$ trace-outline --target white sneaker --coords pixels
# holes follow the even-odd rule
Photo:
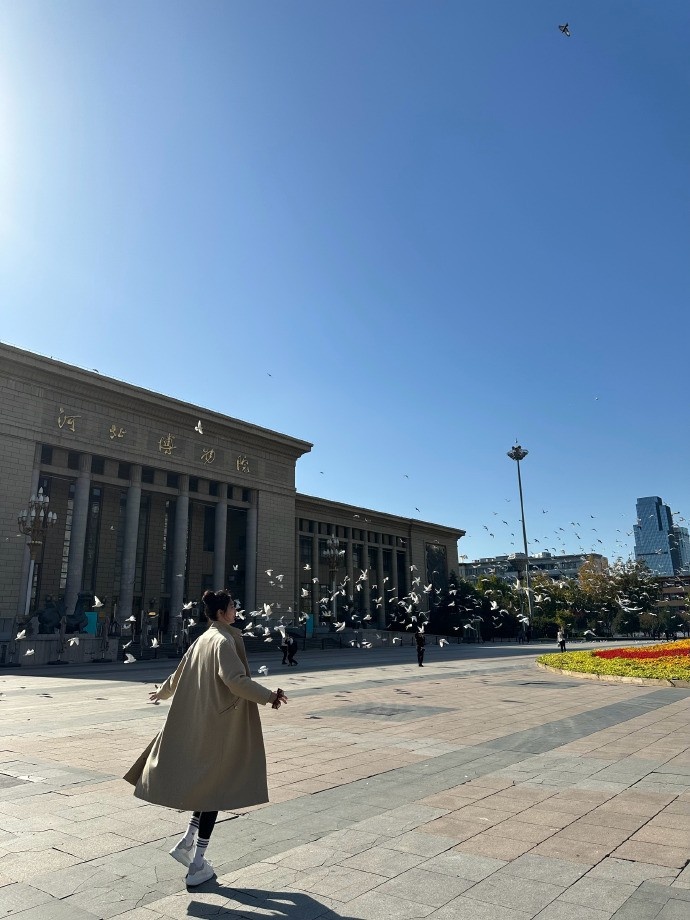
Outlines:
[[[186,867],[189,867],[191,863],[194,849],[194,842],[188,846],[186,846],[183,841],[179,841],[169,852],[172,857]]]
[[[215,871],[211,863],[204,859],[201,868],[191,863],[186,878],[186,883],[188,887],[192,887],[197,886],[211,879],[215,876]]]

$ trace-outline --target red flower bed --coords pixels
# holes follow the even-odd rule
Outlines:
[[[624,659],[656,659],[664,657],[671,657],[690,656],[690,649],[686,648],[680,648],[676,645],[675,647],[656,649],[643,648],[637,649],[627,648],[602,650],[593,652],[594,656],[605,659],[623,658]]]

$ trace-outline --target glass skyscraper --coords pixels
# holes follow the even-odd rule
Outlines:
[[[645,562],[649,569],[656,574],[670,576],[690,573],[690,536],[687,528],[674,525],[671,510],[658,496],[638,498],[636,505],[637,521],[634,526],[635,546],[635,556],[637,560]]]

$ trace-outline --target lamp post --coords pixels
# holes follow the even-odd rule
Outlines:
[[[27,619],[30,608],[34,569],[38,553],[42,546],[48,529],[57,522],[57,514],[48,510],[49,496],[44,494],[41,487],[37,495],[33,495],[30,500],[28,509],[22,510],[18,515],[18,524],[20,532],[30,538],[27,543],[30,554],[30,562],[24,615]]]
[[[336,581],[341,559],[345,551],[340,549],[340,543],[338,538],[333,536],[329,536],[326,542],[326,547],[324,554],[328,564],[330,585],[331,585],[331,596],[332,614],[333,622],[337,620],[336,590]]]
[[[30,555],[30,560],[23,617],[24,623],[29,619],[35,564],[49,528],[55,525],[57,518],[57,513],[48,510],[49,502],[49,496],[44,494],[42,487],[38,493],[31,496],[27,509],[22,510],[17,517],[18,526],[21,533],[29,538],[27,545]],[[17,616],[13,620],[11,641],[16,642],[16,637]]]
[[[520,461],[525,459],[529,452],[517,443],[506,455],[517,463],[517,468],[519,491],[524,548],[526,563],[525,573],[526,589],[528,608],[528,617],[530,632],[532,628],[532,606],[529,571],[529,558],[524,509],[522,484],[521,480]]]

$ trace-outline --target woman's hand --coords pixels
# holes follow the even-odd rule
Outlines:
[[[278,690],[274,692],[271,702],[274,709],[279,709],[282,703],[287,704],[288,699],[283,690],[279,688]]]
[[[157,706],[160,702],[159,692],[160,688],[157,684],[154,690],[149,692],[149,702]]]

